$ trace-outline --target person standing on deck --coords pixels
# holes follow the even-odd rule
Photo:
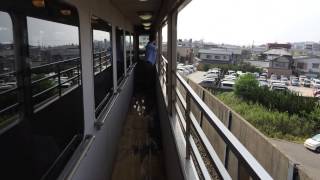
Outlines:
[[[156,62],[157,49],[154,37],[151,35],[149,38],[149,40],[148,45],[147,43],[145,50],[146,48],[146,61],[152,65],[154,66]]]

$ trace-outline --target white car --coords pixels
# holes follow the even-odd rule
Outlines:
[[[320,153],[320,134],[318,134],[314,136],[313,137],[308,139],[304,142],[304,146],[309,149],[316,151]]]
[[[231,80],[223,80],[220,85],[220,88],[226,90],[233,90],[234,88],[235,82]]]
[[[313,88],[320,88],[320,80],[319,79],[315,79],[311,82],[313,83],[311,84]]]

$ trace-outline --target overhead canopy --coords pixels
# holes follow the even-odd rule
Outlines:
[[[120,10],[122,14],[130,20],[134,26],[142,28],[142,23],[145,22],[152,22],[151,27],[156,27],[155,24],[158,24],[163,21],[170,12],[174,9],[176,9],[183,6],[192,0],[111,0],[112,3]],[[152,18],[149,20],[145,20],[145,21],[140,18],[139,15],[145,13],[143,12],[148,12],[152,14]]]

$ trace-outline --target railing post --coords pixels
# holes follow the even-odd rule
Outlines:
[[[229,154],[230,150],[229,146],[227,144],[226,146],[225,153],[224,164],[226,169],[228,169]],[[228,111],[228,117],[227,126],[229,130],[231,130],[232,118],[232,112],[230,111]]]
[[[99,64],[100,72],[102,72],[102,54],[101,56],[102,52],[99,52]]]
[[[187,91],[186,98],[186,108],[185,112],[186,122],[186,159],[190,159],[190,155],[191,153],[190,154],[191,149],[189,148],[191,148],[190,141],[191,126],[190,109],[190,99],[191,95],[190,92]]]
[[[80,68],[80,58],[75,62],[77,63],[77,67],[78,79],[78,85],[81,85],[81,81]]]
[[[60,69],[60,65],[58,62],[57,67],[57,72],[58,76],[57,74],[58,78],[58,85],[59,97],[60,97],[62,93],[61,88],[61,76]]]
[[[200,126],[202,129],[203,123],[203,111],[200,111]],[[205,91],[203,88],[202,93],[202,101],[205,102]]]

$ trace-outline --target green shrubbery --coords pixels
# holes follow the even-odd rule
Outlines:
[[[199,70],[203,71],[207,71],[212,68],[220,68],[222,72],[224,74],[228,72],[228,70],[238,71],[247,72],[257,72],[262,73],[262,69],[251,65],[250,63],[240,62],[242,63],[236,64],[201,64],[196,68]]]
[[[252,101],[252,102],[261,104],[269,109],[276,110],[282,112],[287,112],[291,115],[296,114],[303,115],[303,114],[312,112],[317,105],[318,107],[317,99],[312,97],[304,97],[292,92],[288,91],[272,91],[265,87],[259,87],[258,81],[250,74],[245,74],[247,75],[242,76],[236,81],[235,88],[235,94],[243,99],[247,101]]]
[[[309,137],[314,134],[319,130],[320,126],[320,108],[315,108],[315,110],[308,114],[305,114],[302,116],[295,114],[290,115],[288,112],[280,112],[276,110],[271,110],[262,105],[258,103],[244,101],[240,98],[236,96],[233,92],[225,92],[218,95],[219,100],[220,99],[238,113],[245,119],[266,135],[273,138],[276,138],[302,142],[305,138]]]
[[[306,138],[317,133],[320,129],[320,108],[315,98],[311,98],[303,97],[291,92],[285,92],[271,91],[267,88],[259,87],[257,80],[251,75],[245,75],[237,80],[234,92],[226,92],[218,94],[218,98],[228,105],[242,116],[248,121],[262,132],[270,137],[302,142]]]

